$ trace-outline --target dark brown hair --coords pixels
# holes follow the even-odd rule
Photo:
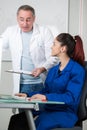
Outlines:
[[[82,39],[81,39],[79,35],[78,37],[78,35],[74,37],[72,36],[68,33],[63,33],[59,34],[56,38],[60,43],[61,41],[61,46],[65,46],[63,45],[67,46],[67,55],[71,58],[79,63],[79,64],[84,65],[85,56],[84,52]]]

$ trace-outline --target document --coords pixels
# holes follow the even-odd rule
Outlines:
[[[19,97],[11,95],[4,94],[0,94],[0,102],[11,103],[28,103],[30,102],[26,100],[26,97]]]
[[[0,99],[10,100],[15,99],[22,100],[26,100],[26,97],[21,97],[13,95],[1,94],[0,95]]]
[[[6,70],[6,72],[12,73],[21,74],[32,75],[32,72],[28,71],[20,70]]]

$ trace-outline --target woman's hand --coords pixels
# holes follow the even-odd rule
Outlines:
[[[31,100],[35,99],[39,100],[46,101],[46,96],[41,94],[37,94],[33,95],[30,99]]]

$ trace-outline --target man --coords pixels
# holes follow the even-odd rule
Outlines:
[[[17,11],[17,19],[18,25],[12,27],[8,27],[6,31],[2,34],[3,43],[3,47],[6,48],[10,48],[12,58],[13,68],[14,70],[18,70],[22,69],[23,70],[32,72],[32,75],[26,75],[22,74],[20,75],[14,74],[14,88],[13,93],[22,92],[32,91],[36,91],[42,89],[43,85],[43,82],[45,78],[47,70],[52,67],[52,66],[58,62],[56,58],[55,57],[51,57],[51,48],[53,41],[53,37],[50,31],[46,28],[35,24],[35,11],[31,6],[27,5],[24,5],[20,7],[19,8]]]

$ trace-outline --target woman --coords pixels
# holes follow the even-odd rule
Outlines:
[[[59,64],[50,69],[47,76],[45,83],[45,88],[41,91],[34,93],[36,92],[29,93],[28,91],[26,94],[20,93],[15,95],[22,96],[27,96],[31,97],[31,101],[33,99],[37,99],[51,101],[56,101],[65,102],[65,105],[52,105],[54,104],[48,105],[47,104],[44,106],[44,110],[40,112],[38,117],[35,119],[36,130],[51,130],[52,128],[61,127],[66,127],[64,128],[72,127],[74,126],[78,119],[77,112],[81,94],[82,89],[85,78],[85,71],[83,66],[84,64],[84,52],[81,38],[79,36],[75,36],[74,39],[70,34],[66,33],[61,33],[55,38],[54,43],[52,47],[52,56],[56,56],[58,57],[60,61]],[[17,118],[20,117],[19,114]]]

